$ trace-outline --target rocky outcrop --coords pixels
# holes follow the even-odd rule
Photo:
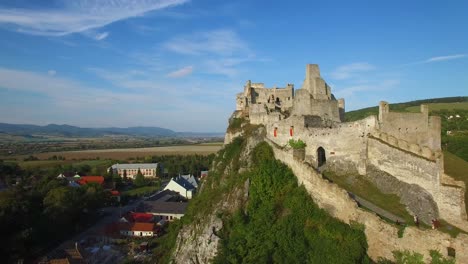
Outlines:
[[[222,213],[233,213],[247,204],[248,198],[250,181],[247,179],[244,183],[236,187],[224,194],[222,198],[207,215],[197,215],[192,223],[183,227],[179,233],[177,238],[176,247],[173,256],[174,263],[209,263],[217,255],[220,239],[217,234],[222,228],[223,224],[221,217]],[[250,168],[251,164],[251,154],[256,145],[264,141],[264,127],[258,127],[249,133],[249,137],[244,142],[238,161],[234,160],[221,172],[222,176],[219,180],[221,185],[227,181],[226,177],[231,177]],[[214,163],[211,169],[216,170],[223,166]],[[206,188],[211,188],[211,186],[202,186],[201,192]],[[233,162],[238,162],[239,167],[234,166]],[[236,167],[238,171],[233,173]]]

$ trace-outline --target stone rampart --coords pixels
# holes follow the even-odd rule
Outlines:
[[[381,219],[375,214],[358,207],[355,201],[350,198],[346,191],[325,179],[308,164],[294,159],[291,150],[287,151],[282,149],[275,143],[267,139],[267,141],[272,147],[275,153],[275,157],[290,167],[298,179],[298,183],[304,186],[318,206],[324,209],[333,216],[347,223],[357,222],[363,224],[368,244],[368,254],[374,261],[381,257],[389,259],[393,259],[392,251],[399,250],[401,251],[406,250],[418,252],[424,255],[427,262],[430,258],[429,253],[430,250],[437,250],[447,257],[448,248],[455,249],[457,263],[468,263],[468,235],[464,234],[460,234],[455,238],[450,237],[449,235],[435,230],[422,230],[415,227],[406,227],[402,238],[398,238],[398,230],[397,226],[386,222]]]

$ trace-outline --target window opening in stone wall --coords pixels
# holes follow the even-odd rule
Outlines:
[[[319,167],[323,166],[326,162],[326,154],[324,148],[320,147],[317,150],[317,166]]]
[[[456,253],[454,248],[450,247],[447,247],[447,255],[451,257],[454,257],[455,258]]]

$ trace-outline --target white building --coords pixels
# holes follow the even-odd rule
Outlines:
[[[144,237],[154,236],[154,223],[120,223],[120,234],[125,236]]]
[[[159,176],[162,171],[162,165],[159,163],[136,163],[134,164],[115,164],[108,168],[108,172],[114,172],[112,173],[117,174],[121,177],[124,177],[125,174],[128,178],[134,179],[138,173],[138,171],[140,171],[144,177],[150,177],[154,178]]]
[[[178,193],[182,196],[188,199],[191,199],[195,193],[198,186],[198,184],[196,180],[193,176],[189,175],[185,175],[183,176],[179,176],[171,179],[171,180],[164,189],[165,190],[170,190]]]

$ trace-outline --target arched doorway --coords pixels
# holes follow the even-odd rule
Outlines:
[[[320,167],[326,163],[326,154],[324,148],[320,147],[317,150],[317,167]]]
[[[281,99],[280,101],[279,97],[277,97],[275,102],[277,105],[281,105]]]

